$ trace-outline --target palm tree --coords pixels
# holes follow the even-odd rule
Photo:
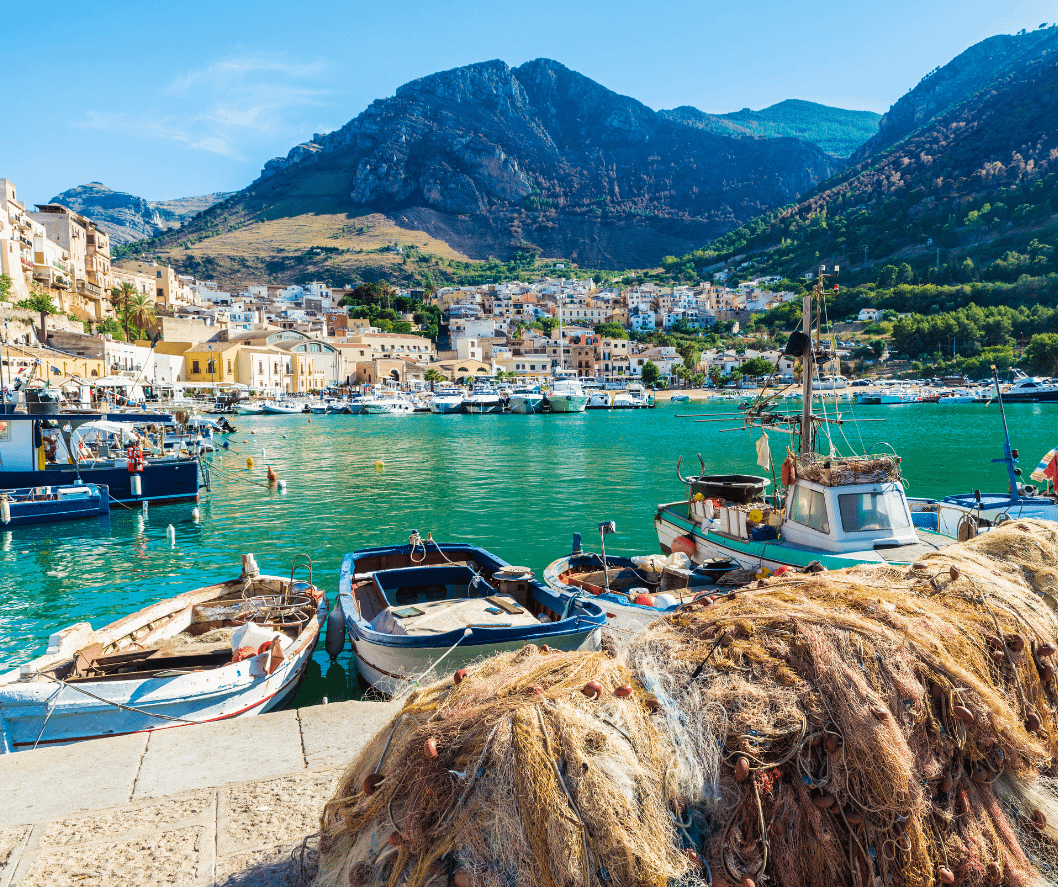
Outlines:
[[[138,294],[136,287],[130,282],[126,281],[112,288],[111,293],[111,301],[115,311],[124,321],[126,340],[129,341],[129,324],[128,309],[131,302]]]
[[[136,293],[125,305],[126,333],[128,339],[128,325],[130,323],[143,331],[155,320],[155,305],[152,299],[141,293]]]
[[[424,377],[426,381],[430,382],[431,387],[431,391],[434,390],[434,382],[443,381],[445,377],[436,368],[431,368],[426,371]]]

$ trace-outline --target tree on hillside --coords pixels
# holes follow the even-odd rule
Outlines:
[[[1048,376],[1058,375],[1058,334],[1048,333],[1035,334],[1026,349],[1024,360],[1025,364],[1032,372]]]
[[[643,385],[650,387],[654,387],[658,382],[660,378],[660,371],[657,365],[648,359],[643,366],[641,375]]]
[[[905,284],[908,285],[914,283],[914,276],[913,271],[909,264],[904,262],[897,268],[896,281],[897,285]]]
[[[540,329],[550,338],[553,332],[558,326],[559,322],[556,318],[550,317],[542,317],[538,322],[541,324]]]
[[[743,375],[751,377],[769,377],[775,368],[774,364],[765,358],[758,357],[747,360],[743,363],[741,367]]]
[[[395,295],[395,290],[385,281],[362,283],[356,286],[351,293],[343,297],[339,302],[339,306],[360,306],[375,305],[389,307]]]
[[[595,326],[594,332],[602,338],[619,339],[629,339],[628,334],[624,327],[617,323],[609,322],[603,322]]]
[[[677,345],[677,351],[683,360],[684,366],[693,372],[698,363],[701,354],[701,350],[693,340],[684,340]]]

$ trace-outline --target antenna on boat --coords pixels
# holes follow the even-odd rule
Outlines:
[[[609,593],[608,574],[608,565],[606,557],[605,542],[605,536],[616,532],[616,528],[615,521],[611,521],[603,522],[598,525],[600,536],[604,574],[604,581],[606,593]]]
[[[1018,475],[1021,470],[1015,467],[1018,459],[1018,452],[1011,448],[1008,425],[996,367],[993,363],[991,368],[1003,425],[1004,435],[1004,455],[1002,459],[992,459],[992,463],[1002,463],[1006,464],[1010,488],[1011,502],[1019,502],[1021,498],[1018,486]]]

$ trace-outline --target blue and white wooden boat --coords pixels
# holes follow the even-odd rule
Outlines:
[[[484,549],[467,544],[424,542],[415,533],[410,544],[362,549],[345,556],[340,575],[339,605],[361,677],[367,684],[388,695],[436,670],[455,671],[477,659],[533,643],[564,650],[597,649],[606,620],[604,609],[594,600],[553,591],[524,568],[513,567]]]
[[[0,490],[0,524],[4,527],[90,518],[110,514],[108,487],[95,484],[74,484],[65,486],[53,486]]]
[[[97,631],[83,621],[50,635],[48,649],[42,656],[0,676],[0,753],[260,714],[281,707],[298,689],[326,618],[328,602],[310,580],[260,575],[251,555],[247,555],[242,576],[156,603]]]

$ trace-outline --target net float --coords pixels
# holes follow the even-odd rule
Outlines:
[[[657,712],[661,708],[661,704],[655,697],[651,697],[646,699],[644,703],[648,709],[652,712]]]
[[[945,773],[940,785],[941,791],[948,793],[952,790],[954,783],[953,778],[950,773]]]
[[[458,869],[453,876],[453,884],[457,887],[481,887],[484,883],[484,878],[479,874],[467,869]]]
[[[836,799],[833,795],[823,792],[814,795],[812,799],[814,804],[821,809],[828,809],[834,804]]]
[[[1041,678],[1046,682],[1050,682],[1054,676],[1054,667],[1048,662],[1043,664],[1040,670]]]
[[[756,883],[754,879],[749,876],[745,876],[742,880],[741,887],[756,887]]]
[[[992,636],[988,636],[984,639],[988,645],[994,649],[999,649],[1002,647],[1002,643],[998,637]]]
[[[613,690],[613,695],[621,698],[629,696],[633,692],[633,688],[627,684],[622,684]]]
[[[1000,883],[1002,878],[1002,872],[998,864],[993,861],[986,866],[986,873],[989,883],[996,884]]]
[[[961,573],[959,569],[954,565],[952,565],[949,570],[949,575],[952,581],[956,581],[960,577]]]
[[[935,701],[939,701],[943,695],[943,690],[939,684],[933,683],[930,686],[930,696]]]
[[[527,688],[526,692],[531,695],[543,695],[544,691],[542,687],[538,685],[535,685]]]
[[[376,772],[370,774],[364,778],[361,786],[363,794],[369,796],[374,794],[385,779],[384,775]]]
[[[981,784],[987,783],[989,780],[989,773],[982,767],[979,766],[974,768],[971,774],[971,779],[975,782]]]
[[[1042,727],[1042,722],[1039,716],[1035,712],[1030,712],[1025,721],[1025,727],[1028,732],[1033,733],[1037,732]]]
[[[1025,646],[1025,641],[1022,635],[1016,633],[1007,636],[1006,640],[1009,647],[1015,652],[1021,652]]]
[[[596,699],[600,698],[602,691],[602,685],[597,681],[593,680],[586,683],[581,690],[582,694],[591,699]]]
[[[545,644],[540,646],[540,654],[547,654],[551,652],[551,648]]]
[[[996,663],[1001,664],[1006,663],[1007,659],[1007,655],[1005,651],[1001,649],[992,650],[991,657]]]
[[[454,684],[458,685],[466,678],[468,673],[466,669],[458,669],[453,675],[453,680]]]
[[[1033,811],[1031,818],[1033,824],[1038,830],[1043,831],[1047,825],[1047,819],[1044,813],[1038,809]]]
[[[350,887],[367,887],[371,882],[373,878],[373,868],[369,863],[362,861],[354,864],[350,870],[348,878]]]
[[[952,707],[952,712],[958,719],[967,724],[973,724],[975,721],[975,717],[972,711],[964,705],[956,705]]]
[[[1036,651],[1038,656],[1046,658],[1052,656],[1056,652],[1056,648],[1054,644],[1050,642],[1043,642],[1038,645]]]
[[[864,817],[861,812],[854,810],[850,810],[845,814],[845,818],[850,825],[858,826],[864,822]]]
[[[785,826],[779,822],[774,822],[768,827],[769,834],[780,837],[784,836],[786,832]]]
[[[425,757],[431,760],[437,759],[438,753],[437,742],[435,738],[431,737],[424,742],[424,751]]]
[[[734,770],[735,779],[739,782],[744,782],[750,776],[750,763],[746,757],[740,757],[737,761]]]
[[[944,884],[953,884],[955,881],[955,875],[951,870],[944,866],[940,866],[937,871],[938,879]]]
[[[886,708],[876,707],[872,709],[872,714],[877,720],[882,721],[887,719],[889,715],[889,711]]]
[[[388,839],[388,843],[393,846],[401,846],[405,841],[402,835],[397,830],[391,833]]]
[[[833,754],[837,752],[841,747],[842,743],[840,737],[832,734],[827,736],[825,742],[825,746],[828,753]]]
[[[692,865],[701,866],[701,858],[697,851],[692,848],[688,848],[684,850],[684,854],[688,860]]]

